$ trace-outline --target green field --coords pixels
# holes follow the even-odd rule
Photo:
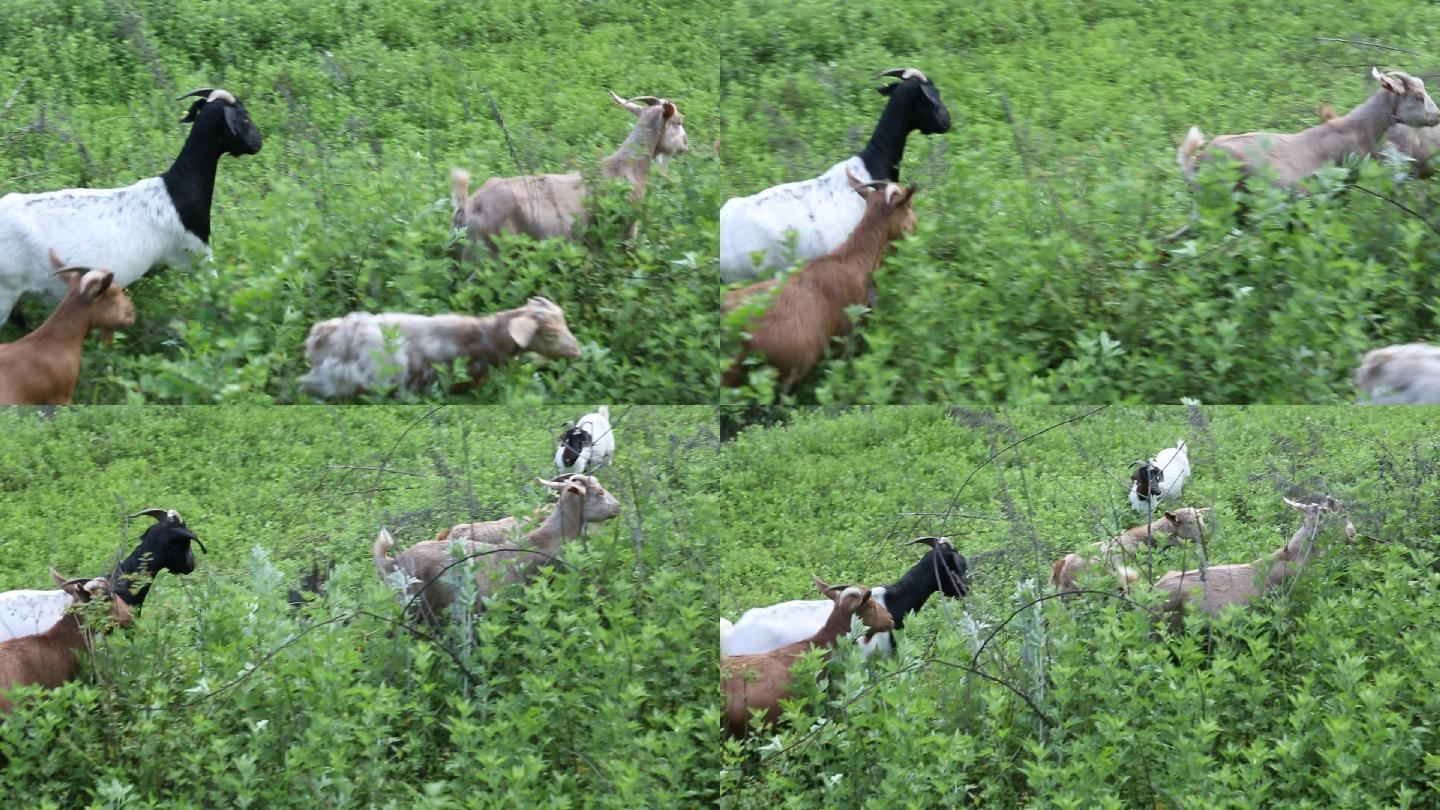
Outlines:
[[[719,168],[711,146],[719,130],[716,7],[709,3],[645,4],[545,0],[524,5],[441,0],[288,2],[138,0],[47,3],[0,0],[0,194],[128,185],[166,170],[189,130],[175,123],[187,106],[173,98],[196,87],[223,86],[244,100],[266,141],[259,155],[220,162],[213,213],[214,272],[154,271],[132,287],[139,320],[110,350],[90,341],[76,402],[139,403],[291,402],[301,398],[295,379],[306,371],[302,343],[313,322],[355,311],[487,313],[520,306],[534,294],[559,303],[583,348],[582,359],[538,369],[532,360],[501,367],[469,401],[524,404],[584,402],[620,389],[634,402],[695,403],[711,399],[716,329],[714,268]],[[623,226],[606,217],[578,244],[515,240],[498,259],[463,267],[445,257],[451,237],[450,167],[467,167],[477,187],[489,175],[591,170],[623,140],[635,118],[609,100],[609,89],[622,94],[672,97],[683,114],[692,149],[651,176],[638,242],[623,245]],[[24,309],[32,327],[46,317],[48,307],[34,301]],[[601,211],[623,214],[628,202],[606,197]],[[21,336],[8,325],[0,342]]]
[[[703,408],[616,408],[616,464],[598,474],[625,511],[566,547],[552,575],[501,595],[467,627],[452,626],[434,639],[411,638],[398,626],[399,606],[382,587],[369,559],[377,528],[389,526],[403,548],[457,522],[527,513],[548,498],[534,477],[553,474],[554,429],[572,414],[549,409],[298,408],[146,408],[0,411],[0,548],[7,560],[0,588],[50,587],[47,565],[76,576],[108,572],[117,546],[130,550],[148,518],[126,524],[121,515],[149,507],[178,509],[209,550],[188,578],[162,573],[132,631],[104,639],[95,667],[100,683],[74,683],[9,715],[0,726],[0,795],[25,798],[26,807],[398,807],[571,806],[590,802],[629,807],[696,806],[713,794],[716,775],[711,712],[713,605],[708,603],[704,542],[692,523],[714,454],[713,411]],[[316,561],[337,563],[325,598],[293,615],[285,591]]]
[[[1315,2],[1029,2],[783,3],[738,1],[731,13],[722,72],[724,196],[750,194],[777,183],[813,177],[862,148],[884,105],[872,75],[885,68],[918,66],[935,82],[955,121],[948,135],[910,137],[900,177],[921,187],[914,201],[920,229],[877,273],[879,298],[862,333],[868,350],[845,362],[828,361],[795,393],[799,402],[1008,402],[1020,404],[1115,402],[1327,403],[1354,399],[1352,373],[1366,350],[1393,343],[1437,339],[1440,295],[1431,259],[1440,239],[1428,224],[1362,191],[1295,199],[1265,190],[1257,191],[1245,229],[1234,231],[1235,202],[1218,176],[1192,238],[1173,245],[1159,241],[1188,220],[1191,196],[1175,163],[1176,145],[1192,124],[1209,136],[1263,129],[1289,133],[1315,124],[1322,101],[1346,111],[1375,90],[1369,65],[1434,77],[1440,8],[1432,4]],[[1356,182],[1434,221],[1429,184],[1394,182],[1395,169],[1371,164]],[[730,363],[744,319],[731,318],[721,360]],[[1418,54],[1318,40],[1320,36],[1377,42]],[[738,400],[770,400],[768,385],[737,395]],[[1339,185],[1345,172],[1328,169],[1327,190]]]
[[[734,619],[746,608],[814,596],[810,578],[874,585],[890,583],[922,555],[902,542],[927,534],[948,534],[971,563],[973,593],[963,603],[936,597],[906,625],[899,654],[884,661],[834,663],[827,690],[809,690],[784,728],[726,746],[721,783],[727,806],[1244,807],[1433,806],[1440,793],[1440,740],[1434,733],[1440,660],[1434,644],[1440,619],[1440,414],[1406,409],[1294,408],[1110,408],[1063,426],[1089,408],[1018,408],[996,412],[914,407],[792,413],[784,426],[750,428],[724,447],[712,546],[718,556],[716,594],[722,615]],[[1250,561],[1284,544],[1300,523],[1281,497],[1339,497],[1361,536],[1316,561],[1288,594],[1215,623],[1194,619],[1183,637],[1155,638],[1146,613],[1131,603],[1097,596],[1023,607],[1047,591],[1051,561],[1139,522],[1127,503],[1127,464],[1182,439],[1187,439],[1193,471],[1181,502],[1214,509],[1205,549],[1211,564]],[[1197,564],[1197,545],[1185,544],[1141,558],[1142,579]],[[1050,430],[981,465],[993,452],[1051,426]]]

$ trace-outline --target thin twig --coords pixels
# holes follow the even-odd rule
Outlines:
[[[1419,58],[1421,54],[1411,51],[1393,46],[1378,43],[1334,37],[1315,37],[1315,41],[1341,43],[1376,48],[1408,54]]]

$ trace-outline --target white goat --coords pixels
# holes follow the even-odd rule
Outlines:
[[[1356,384],[1365,395],[1364,404],[1394,405],[1399,404],[1440,404],[1440,346],[1417,343],[1390,346],[1370,351],[1356,372]]]
[[[613,455],[615,444],[607,406],[600,406],[597,412],[586,414],[576,423],[568,423],[560,437],[555,456],[555,464],[560,474],[577,474],[609,464]]]
[[[1131,466],[1136,468],[1132,474],[1132,484],[1129,495],[1130,503],[1135,511],[1144,514],[1152,513],[1159,502],[1176,500],[1181,496],[1185,482],[1190,473],[1186,443],[1182,438],[1175,447],[1163,449],[1153,459],[1134,461]]]
[[[1440,125],[1440,111],[1427,93],[1422,80],[1399,71],[1383,73],[1372,67],[1372,76],[1380,82],[1380,88],[1366,100],[1345,115],[1294,134],[1259,132],[1219,136],[1207,143],[1198,127],[1192,127],[1178,149],[1177,160],[1187,180],[1193,180],[1198,168],[1197,152],[1203,147],[1209,151],[1223,153],[1240,162],[1246,175],[1258,174],[1266,167],[1273,172],[1273,180],[1282,187],[1288,188],[1347,154],[1375,155],[1377,144],[1395,122],[1420,127]]]
[[[886,70],[877,75],[898,77],[900,82],[879,87],[879,92],[890,97],[868,143],[860,153],[838,163],[817,178],[778,185],[749,196],[728,199],[720,210],[721,279],[726,284],[756,277],[763,271],[787,266],[793,261],[815,258],[834,251],[852,232],[866,210],[865,201],[854,194],[848,174],[862,182],[899,181],[899,167],[908,133],[917,129],[925,134],[942,134],[950,129],[950,115],[933,83],[918,69],[906,68]],[[796,233],[794,252],[786,248],[790,231]],[[757,264],[752,257],[762,253]]]
[[[164,174],[117,189],[76,189],[30,194],[11,193],[0,198],[0,323],[6,319],[21,295],[32,294],[57,302],[66,292],[66,284],[54,277],[48,255],[52,249],[75,266],[102,267],[112,271],[116,287],[125,288],[158,264],[190,269],[192,253],[209,254],[210,212],[218,161],[224,153],[238,156],[258,153],[263,139],[241,102],[225,90],[205,88],[180,97],[200,96],[180,122],[195,122],[179,155]]]
[[[53,626],[74,598],[64,590],[17,590],[0,593],[0,641],[37,634]]]
[[[314,324],[304,346],[311,371],[299,379],[302,391],[321,398],[350,398],[362,390],[402,385],[419,392],[436,380],[435,364],[447,365],[457,358],[468,358],[467,371],[471,381],[453,387],[456,393],[482,385],[490,367],[527,351],[549,358],[579,358],[580,346],[568,328],[562,309],[544,297],[532,297],[525,306],[481,317],[453,314],[430,316],[396,313],[355,313]]]

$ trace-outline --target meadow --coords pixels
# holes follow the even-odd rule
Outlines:
[[[1331,403],[1354,400],[1353,371],[1367,350],[1394,343],[1436,339],[1439,294],[1430,258],[1440,246],[1430,183],[1400,181],[1406,168],[1381,161],[1323,171],[1306,198],[1253,188],[1241,228],[1228,176],[1206,178],[1198,226],[1183,240],[1162,241],[1189,219],[1192,195],[1176,166],[1176,146],[1192,124],[1209,136],[1262,129],[1290,133],[1318,123],[1321,102],[1345,111],[1372,94],[1371,64],[1434,79],[1438,7],[1400,3],[1140,2],[1133,0],[946,3],[921,0],[885,4],[798,2],[779,4],[737,0],[728,17],[722,80],[724,198],[815,176],[863,147],[884,105],[873,74],[882,69],[917,66],[934,81],[955,122],[947,135],[910,135],[900,180],[917,183],[918,230],[877,272],[879,298],[863,330],[863,351],[825,363],[790,399],[800,403],[1004,402],[1029,405],[1112,402]],[[758,373],[730,402],[770,402],[773,387]],[[725,318],[721,366],[734,358],[744,315]]]
[[[947,534],[970,562],[972,593],[962,602],[936,596],[904,626],[897,655],[864,662],[838,654],[823,685],[803,688],[780,728],[724,745],[720,794],[725,807],[901,806],[950,807],[1423,807],[1440,798],[1440,739],[1434,734],[1440,659],[1433,643],[1440,626],[1440,415],[1411,409],[1171,407],[951,409],[938,407],[791,410],[770,427],[751,426],[723,446],[713,538],[720,615],[734,619],[746,608],[813,596],[812,572],[831,583],[886,584],[908,569],[923,551],[900,543],[928,534]],[[1183,438],[1188,441],[1192,470],[1181,503],[1213,508],[1203,550],[1210,563],[1247,562],[1283,545],[1301,522],[1281,498],[1340,498],[1359,533],[1353,546],[1340,542],[1338,527],[1322,536],[1329,549],[1289,588],[1213,622],[1193,615],[1180,635],[1156,632],[1145,608],[1153,595],[1139,588],[1131,601],[1098,595],[1046,600],[1051,563],[1066,553],[1140,523],[1127,502],[1129,464]],[[1199,544],[1184,543],[1141,556],[1141,580],[1198,564]]]
[[[709,2],[645,4],[551,0],[525,4],[412,0],[378,5],[360,0],[314,3],[165,0],[80,0],[55,4],[0,1],[0,193],[124,186],[166,170],[189,130],[176,123],[187,107],[173,98],[195,87],[224,87],[242,99],[266,139],[259,155],[221,159],[212,213],[214,265],[194,272],[156,270],[131,287],[139,318],[110,348],[87,345],[77,403],[288,403],[304,399],[295,381],[306,369],[302,344],[312,323],[353,311],[481,314],[520,306],[534,294],[560,304],[584,350],[580,360],[540,367],[532,360],[501,366],[468,402],[529,405],[582,402],[620,390],[633,402],[696,403],[712,399],[717,325],[714,268],[719,168],[711,146],[719,129],[717,51],[711,28],[719,10]],[[473,191],[487,176],[591,170],[622,141],[635,119],[611,101],[607,92],[671,97],[684,115],[692,149],[653,175],[638,211],[621,195],[601,195],[595,224],[575,243],[508,240],[498,257],[463,265],[451,260],[450,168],[461,165],[474,175]],[[23,310],[32,328],[47,316],[48,306],[32,301]],[[626,241],[624,220],[637,213],[641,236]],[[0,341],[16,340],[23,332],[11,325],[0,328]]]
[[[197,408],[11,409],[0,413],[1,553],[0,589],[50,586],[47,565],[76,576],[108,572],[117,547],[128,552],[149,520],[122,517],[145,507],[176,508],[208,548],[189,577],[161,573],[132,630],[103,638],[90,677],[20,706],[0,724],[0,793],[34,807],[291,807],[696,806],[714,795],[715,751],[709,713],[714,605],[709,602],[703,540],[691,514],[709,502],[701,490],[714,450],[713,411],[706,408],[616,408],[617,461],[598,475],[623,506],[621,517],[595,526],[536,581],[504,591],[468,623],[410,632],[370,562],[370,545],[381,525],[393,530],[402,549],[456,522],[520,515],[553,498],[534,478],[553,474],[554,432],[570,414],[547,408]],[[313,563],[335,563],[323,596],[292,612],[286,592]]]

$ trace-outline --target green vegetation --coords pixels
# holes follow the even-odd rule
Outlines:
[[[1051,430],[1010,450],[964,482],[991,454],[1028,435],[1085,413],[1085,409],[1016,409],[994,412],[934,408],[793,412],[785,426],[749,428],[725,448],[712,546],[718,558],[717,598],[723,615],[734,618],[746,608],[812,596],[811,572],[831,582],[889,583],[921,556],[917,548],[897,544],[925,534],[948,534],[970,559],[974,593],[962,603],[937,597],[906,625],[898,655],[865,665],[840,655],[828,683],[806,691],[788,726],[724,748],[721,792],[730,807],[901,806],[1068,807],[1432,807],[1440,793],[1440,739],[1434,734],[1440,655],[1432,641],[1440,631],[1440,414],[1413,409],[1289,408],[1111,408]],[[1187,438],[1193,470],[1182,503],[1215,509],[1205,550],[1211,563],[1247,562],[1282,545],[1300,523],[1281,497],[1332,495],[1344,501],[1360,535],[1353,547],[1337,542],[1287,591],[1213,623],[1193,617],[1183,637],[1154,634],[1146,612],[1129,602],[1097,596],[1023,606],[1045,592],[1052,560],[1139,522],[1127,503],[1126,464]],[[1184,544],[1142,559],[1142,578],[1197,565],[1196,544]]]
[[[552,574],[497,597],[468,627],[452,626],[432,640],[412,638],[398,626],[399,606],[381,585],[369,559],[371,542],[382,524],[406,547],[455,522],[526,514],[549,497],[534,476],[552,474],[553,435],[569,412],[519,409],[301,408],[17,410],[0,412],[0,527],[0,589],[49,586],[47,564],[77,576],[103,573],[119,544],[128,552],[148,518],[124,524],[119,515],[148,507],[178,508],[209,549],[188,578],[162,573],[132,631],[103,639],[97,664],[99,685],[73,683],[18,709],[0,724],[0,793],[31,807],[288,807],[699,806],[715,793],[716,769],[711,716],[714,605],[707,603],[706,566],[689,516],[709,478],[698,473],[714,455],[713,411],[706,408],[616,408],[617,464],[599,474],[625,511],[567,547]],[[314,561],[337,561],[325,597],[292,614],[285,592]]]
[[[879,69],[917,65],[935,81],[956,123],[946,136],[910,136],[901,180],[918,183],[919,232],[878,270],[879,297],[862,336],[869,349],[846,361],[830,360],[794,393],[799,402],[1005,401],[1024,404],[1101,402],[1320,403],[1353,399],[1351,376],[1364,351],[1392,343],[1436,338],[1440,293],[1427,258],[1440,249],[1440,237],[1425,222],[1359,190],[1298,199],[1259,188],[1244,228],[1236,230],[1228,178],[1211,177],[1199,225],[1187,240],[1165,245],[1160,239],[1187,221],[1192,199],[1175,162],[1176,145],[1191,124],[1211,136],[1262,129],[1289,133],[1316,124],[1322,101],[1346,111],[1374,90],[1369,63],[1421,74],[1432,69],[1440,7],[1402,3],[1158,2],[1035,2],[769,3],[741,0],[730,15],[723,63],[725,196],[749,194],[776,183],[812,177],[862,147],[884,104],[871,77]],[[1435,220],[1428,183],[1395,183],[1396,169],[1369,164],[1356,182]],[[744,317],[727,318],[722,365],[733,358]],[[1379,41],[1422,55],[1317,40],[1317,36]],[[774,394],[759,383],[738,399],[769,401]],[[1320,184],[1333,190],[1341,171]]]
[[[524,4],[438,0],[291,2],[277,1],[82,0],[62,3],[0,2],[0,192],[125,186],[166,169],[189,129],[175,123],[186,107],[172,97],[198,86],[225,86],[245,102],[266,140],[260,155],[220,163],[213,214],[214,272],[155,272],[132,287],[139,320],[110,350],[90,341],[76,402],[262,403],[300,400],[296,379],[304,372],[303,341],[312,323],[354,310],[483,313],[521,306],[530,295],[546,295],[563,307],[585,355],[538,371],[534,360],[502,367],[471,400],[517,404],[581,402],[623,391],[629,402],[695,403],[711,399],[717,320],[714,264],[719,171],[711,148],[718,129],[717,10],[711,3],[644,4],[555,0]],[[682,111],[694,148],[651,177],[638,241],[624,244],[624,226],[603,215],[581,245],[515,240],[498,259],[461,267],[445,256],[451,236],[450,166],[467,167],[478,185],[488,176],[593,168],[623,140],[634,119],[610,100],[605,91],[672,97]],[[48,307],[33,301],[24,310],[32,326],[47,316]],[[20,337],[12,325],[0,331],[0,342]],[[606,198],[601,213],[629,206]]]

